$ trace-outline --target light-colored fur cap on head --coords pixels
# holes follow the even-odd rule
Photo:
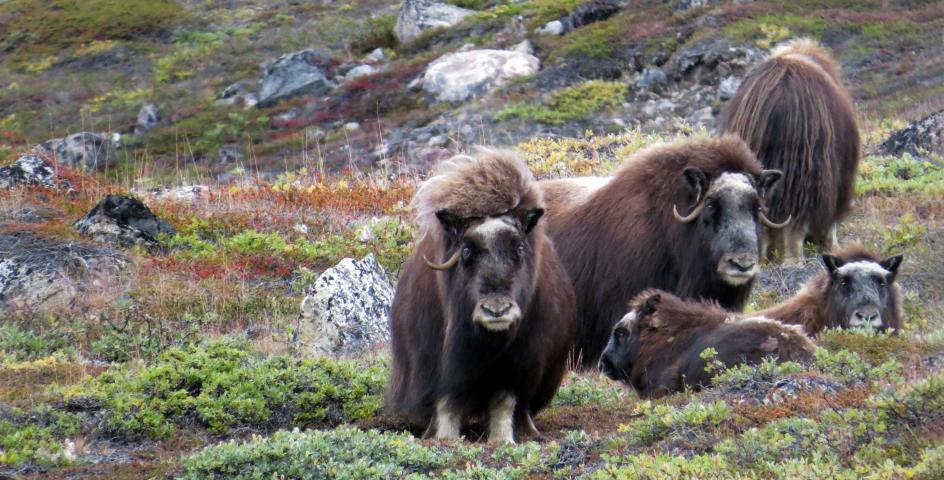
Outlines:
[[[438,222],[435,215],[437,211],[446,210],[462,218],[482,218],[503,214],[517,207],[544,208],[542,193],[525,163],[518,155],[510,151],[479,147],[473,155],[459,154],[437,165],[434,175],[422,183],[415,194],[412,204],[417,213],[417,221],[424,231]]]
[[[840,82],[840,70],[839,66],[825,47],[817,41],[809,38],[798,38],[783,43],[774,48],[771,52],[771,56],[775,58],[788,58],[805,60],[819,67],[824,71],[836,82]]]

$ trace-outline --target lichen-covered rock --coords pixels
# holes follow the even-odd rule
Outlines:
[[[702,83],[716,85],[720,84],[723,78],[727,78],[732,72],[742,69],[759,61],[763,56],[763,52],[758,48],[748,45],[736,45],[728,37],[717,37],[693,43],[675,54],[674,68],[676,77],[682,79],[693,79]]]
[[[53,188],[56,186],[54,181],[55,177],[53,166],[40,156],[31,154],[26,154],[17,159],[14,163],[0,168],[0,188],[5,189],[9,189],[21,186],[28,186],[32,185]]]
[[[377,72],[377,69],[370,65],[362,64],[364,65],[358,65],[348,70],[344,77],[344,82],[346,83],[361,77],[368,76],[373,74]]]
[[[323,273],[310,288],[301,304],[301,312],[296,331],[296,350],[301,356],[308,357],[327,355],[331,356],[357,354],[374,344],[388,340],[388,316],[394,293],[394,289],[383,268],[371,253],[358,261],[348,258]]]
[[[158,245],[157,235],[164,233],[172,236],[176,233],[172,226],[152,213],[143,203],[134,198],[122,195],[115,195],[109,194],[103,199],[83,218],[75,222],[74,226],[80,234],[90,237],[97,241],[128,247],[135,245],[149,247]]]
[[[653,90],[657,90],[668,82],[667,76],[663,70],[657,67],[649,67],[644,69],[639,79],[636,83],[636,87]]]
[[[109,281],[130,262],[127,258],[115,250],[73,242],[63,243],[23,232],[0,233],[0,317],[12,314],[29,314],[70,312],[75,314],[75,309],[94,292],[106,293],[113,298],[118,292],[113,291],[115,282]]]
[[[429,0],[403,0],[394,30],[394,35],[399,43],[409,43],[416,39],[422,32],[434,28],[447,28],[459,23],[464,17],[475,12],[474,11]]]
[[[48,140],[34,148],[34,153],[44,156],[55,158],[58,163],[91,172],[104,170],[109,165],[115,165],[117,158],[116,150],[121,138],[120,134],[114,133],[103,133],[81,132],[62,138]]]
[[[150,104],[142,107],[139,111],[137,118],[137,122],[134,133],[137,136],[143,135],[155,127],[160,122],[160,116],[155,106]]]
[[[524,53],[512,51],[484,49],[452,53],[442,56],[428,66],[423,78],[423,89],[439,101],[462,102],[473,96],[484,94],[494,89],[505,85],[515,78],[534,75],[539,70],[540,62],[537,57]]]
[[[922,157],[928,154],[944,154],[944,109],[926,117],[894,133],[878,147],[878,153],[888,155],[901,155],[907,153],[916,157]]]
[[[326,94],[338,85],[328,79],[324,70],[330,64],[331,54],[327,50],[317,49],[307,49],[284,55],[266,67],[261,82],[261,88],[258,100],[258,107],[269,107],[281,100],[299,96],[311,95],[316,96]]]
[[[731,99],[735,94],[742,83],[742,79],[734,75],[730,75],[721,82],[718,89],[718,93],[719,99],[725,101]]]

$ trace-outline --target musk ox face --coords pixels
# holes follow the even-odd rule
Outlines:
[[[787,223],[777,224],[769,220],[764,213],[764,197],[783,175],[777,170],[764,170],[757,179],[745,173],[724,172],[710,183],[703,171],[696,167],[687,167],[683,173],[684,180],[695,199],[695,205],[687,216],[681,216],[676,208],[673,213],[679,221],[691,224],[707,248],[722,280],[732,286],[744,285],[753,280],[759,271],[759,236],[761,232],[761,224],[774,228],[782,228]]]
[[[543,208],[514,210],[504,215],[485,218],[462,219],[444,209],[436,213],[449,238],[447,250],[454,252],[446,263],[437,265],[427,262],[430,267],[439,270],[446,270],[451,298],[463,303],[458,310],[468,317],[473,324],[488,333],[512,332],[516,331],[522,317],[522,311],[529,305],[535,286],[534,272],[535,268],[534,247],[530,234],[543,214]]]
[[[658,321],[654,315],[658,304],[661,300],[661,294],[654,294],[630,306],[630,311],[615,325],[608,343],[603,352],[598,366],[601,373],[612,379],[630,384],[630,376],[634,365],[638,357],[641,345],[640,335],[644,328],[655,327]]]
[[[888,311],[889,303],[893,294],[892,287],[903,256],[897,255],[878,262],[866,260],[859,260],[846,263],[840,258],[832,255],[823,254],[824,264],[829,273],[828,306],[833,327],[846,328],[870,328],[882,331],[891,328],[890,319],[884,313]]]

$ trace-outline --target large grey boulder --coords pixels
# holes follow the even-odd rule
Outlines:
[[[74,224],[79,233],[100,242],[126,247],[137,245],[148,247],[156,246],[158,242],[157,237],[161,234],[175,235],[176,231],[170,224],[154,215],[142,202],[134,198],[122,195],[109,194],[104,198],[88,213]]]
[[[322,273],[308,292],[301,304],[301,312],[296,331],[296,351],[304,357],[349,355],[363,352],[372,345],[388,340],[388,317],[395,290],[383,268],[371,253],[358,261],[348,258]]]
[[[9,189],[21,186],[42,186],[52,188],[56,186],[54,180],[55,176],[55,172],[52,166],[43,158],[37,155],[30,154],[26,154],[17,159],[14,163],[0,168],[0,189]]]
[[[419,37],[422,32],[434,28],[447,28],[459,23],[465,17],[475,11],[428,0],[403,0],[394,30],[394,35],[399,43],[409,43]]]
[[[471,97],[487,93],[494,89],[505,85],[516,78],[535,75],[540,67],[540,60],[532,55],[516,51],[484,49],[451,53],[441,57],[429,65],[423,77],[423,89],[439,101],[461,102]]]
[[[71,167],[91,172],[104,170],[107,165],[115,165],[117,158],[116,150],[121,137],[118,133],[104,133],[82,132],[61,138],[48,140],[34,148],[34,153],[55,158],[58,163]]]
[[[940,155],[944,154],[944,109],[926,117],[894,133],[878,147],[878,153],[888,155],[901,155],[907,153],[916,157],[922,157],[928,154],[935,154]]]
[[[307,49],[284,55],[266,67],[261,82],[261,88],[258,100],[258,107],[266,107],[271,106],[283,99],[308,95],[317,96],[326,94],[337,86],[327,76],[324,70],[330,65],[331,53],[322,49]]]
[[[86,300],[95,294],[113,298],[118,295],[123,282],[110,281],[130,263],[129,259],[115,250],[74,242],[60,242],[24,232],[0,233],[0,318],[13,314],[37,315],[43,313],[75,313],[87,304]]]

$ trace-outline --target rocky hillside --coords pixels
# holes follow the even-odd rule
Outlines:
[[[940,479],[944,462],[944,188],[944,3],[929,1],[483,1],[383,1],[0,0],[0,478],[549,479],[553,478]],[[718,111],[748,69],[781,40],[810,35],[833,48],[852,92],[866,144],[851,215],[840,227],[841,244],[860,243],[884,255],[903,253],[904,331],[894,336],[865,331],[831,332],[820,338],[815,363],[719,370],[714,389],[648,401],[596,374],[571,374],[550,407],[534,419],[543,436],[504,448],[486,445],[474,424],[461,442],[425,441],[382,408],[388,370],[386,314],[402,264],[416,236],[408,201],[433,162],[478,143],[503,144],[521,153],[539,178],[610,173],[626,156],[655,143],[709,134]],[[778,304],[822,267],[816,251],[798,265],[764,265],[748,309]]]

